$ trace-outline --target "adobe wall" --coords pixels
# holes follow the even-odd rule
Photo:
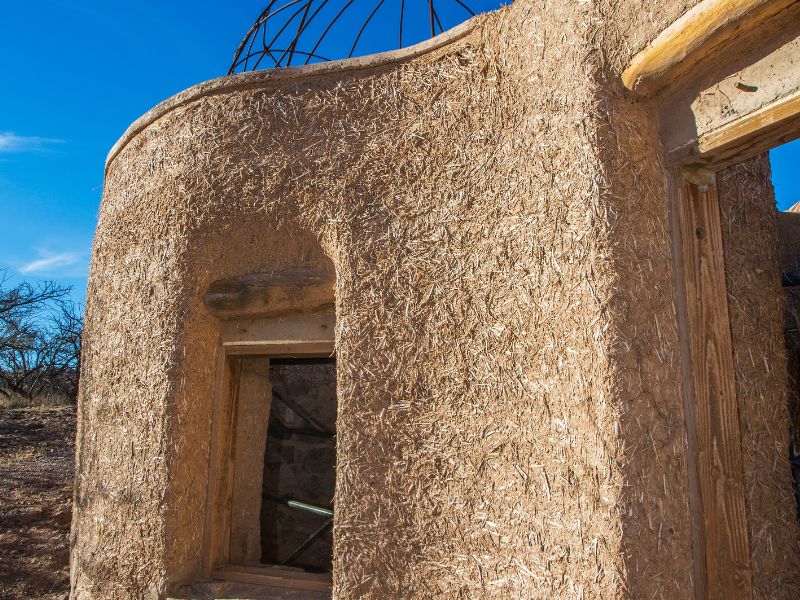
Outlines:
[[[665,184],[655,121],[647,106],[622,96],[616,77],[636,48],[624,41],[634,28],[642,44],[687,8],[672,2],[634,27],[637,3],[570,3],[520,0],[511,7],[478,19],[477,28],[456,42],[416,58],[348,72],[314,71],[311,77],[251,73],[231,80],[233,88],[215,82],[135,127],[109,163],[91,270],[80,419],[73,560],[74,598],[154,597],[199,575],[217,322],[202,309],[201,295],[214,279],[300,263],[336,271],[338,424],[334,580],[335,598],[587,598],[691,597],[693,587],[686,482],[686,448]]]
[[[145,177],[137,183],[136,194],[130,179],[121,189],[119,204],[104,201],[94,245],[94,257],[91,268],[86,313],[88,347],[82,356],[91,366],[83,376],[77,444],[76,510],[73,517],[72,594],[78,598],[157,598],[163,596],[168,555],[174,558],[171,574],[177,581],[194,575],[199,567],[210,438],[211,404],[220,323],[203,309],[200,299],[213,281],[271,268],[278,270],[299,266],[331,271],[332,265],[312,236],[289,225],[275,226],[275,219],[260,212],[232,215],[193,230],[196,251],[188,256],[179,232],[192,218],[193,200],[189,195],[164,202],[161,187]],[[167,523],[181,535],[168,535]],[[235,244],[225,232],[236,231]]]
[[[778,244],[781,271],[786,278],[783,289],[785,301],[784,324],[789,380],[789,400],[791,431],[794,443],[794,482],[798,505],[798,515],[800,515],[800,459],[800,399],[800,288],[797,284],[796,278],[800,272],[800,207],[796,205],[784,212],[779,212],[777,216]]]
[[[787,273],[800,272],[800,206],[796,209],[793,207],[787,211],[779,213],[777,217],[777,226],[779,242],[778,246],[780,265],[783,273]]]
[[[754,598],[761,600],[796,597],[800,594],[800,532],[792,489],[788,447],[789,439],[787,362],[784,335],[784,298],[781,286],[781,267],[779,258],[775,200],[768,156],[762,155],[718,173],[718,177],[728,299],[734,355],[734,369],[741,428],[743,465],[752,559]]]

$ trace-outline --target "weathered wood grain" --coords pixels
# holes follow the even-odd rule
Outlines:
[[[221,280],[212,283],[203,300],[205,308],[220,319],[228,319],[246,317],[268,317],[298,311],[311,311],[334,304],[334,278],[326,273],[299,268],[284,271],[251,274],[240,278]]]
[[[257,584],[265,586],[271,586],[302,590],[326,592],[330,593],[332,588],[329,574],[314,574],[268,566],[248,567],[231,566],[216,570],[213,574],[214,578],[226,581]]]
[[[705,56],[729,41],[743,30],[750,28],[790,6],[798,0],[703,0],[688,11],[659,35],[633,58],[621,76],[624,87],[645,95],[652,94],[668,84],[676,71],[685,71],[698,62]]]
[[[688,336],[688,360],[692,394],[688,421],[690,449],[694,454],[702,514],[701,535],[704,551],[705,581],[699,583],[705,590],[704,598],[725,600],[752,599],[752,579],[743,476],[740,422],[735,388],[732,346],[725,281],[722,238],[718,197],[712,176],[710,183],[679,182],[676,207],[685,300],[684,305]]]
[[[240,381],[236,400],[238,418],[235,424],[235,446],[233,466],[233,483],[230,525],[231,529],[229,557],[231,564],[251,564],[261,562],[262,549],[260,521],[265,450],[267,441],[267,431],[272,397],[269,376],[269,358],[264,356],[252,356],[242,362]]]

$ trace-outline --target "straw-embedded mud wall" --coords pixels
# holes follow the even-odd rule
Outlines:
[[[776,220],[777,215],[768,156],[763,155],[721,172],[718,176],[728,298],[733,343],[736,390],[741,422],[742,453],[752,559],[754,597],[760,599],[800,596],[800,556],[797,550],[800,541],[795,500],[792,492],[788,445],[789,438],[787,369],[784,336],[784,297],[782,292]]]
[[[783,276],[785,305],[784,317],[785,339],[788,363],[787,367],[789,378],[789,409],[794,456],[794,481],[798,507],[798,515],[800,515],[800,461],[798,457],[800,453],[800,284],[800,221],[800,202],[785,212],[778,213],[777,223],[778,235],[778,247],[781,271]]]
[[[623,97],[616,76],[637,45],[646,42],[687,8],[678,1],[643,17],[637,3],[572,3],[519,0],[514,6],[478,19],[475,28],[457,41],[417,58],[350,71],[292,75],[251,74],[213,85],[152,117],[128,136],[109,164],[91,268],[78,444],[73,591],[75,598],[156,597],[199,576],[218,322],[202,308],[201,296],[215,279],[302,265],[336,271],[338,423],[334,577],[335,598],[612,598],[689,597],[693,594],[691,532],[687,501],[686,446],[666,191],[656,125],[648,106]]]
[[[796,205],[786,212],[779,213],[777,223],[779,242],[779,252],[780,264],[782,272],[786,274],[795,273],[800,273],[800,206]]]

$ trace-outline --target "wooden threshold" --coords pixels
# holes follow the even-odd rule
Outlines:
[[[332,582],[330,574],[320,574],[310,573],[300,570],[264,565],[258,566],[228,566],[214,570],[211,578],[227,582],[243,583],[286,588],[292,589],[332,593]]]

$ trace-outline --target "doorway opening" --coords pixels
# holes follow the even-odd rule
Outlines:
[[[272,321],[230,322],[224,332],[218,360],[209,480],[209,496],[204,547],[204,573],[207,581],[236,585],[254,585],[274,593],[275,588],[302,590],[306,598],[330,599],[332,575],[333,505],[336,474],[336,366],[332,340],[325,339],[332,330],[332,314],[312,316],[304,315]],[[287,342],[283,329],[298,332],[302,326],[309,338]]]
[[[332,564],[333,501],[335,485],[335,459],[336,393],[335,361],[334,357],[239,356],[231,358],[232,426],[233,436],[231,448],[230,531],[228,561],[231,565],[267,565],[296,569],[313,573],[330,573]]]
[[[312,572],[330,572],[332,567],[332,547],[333,501],[335,485],[335,469],[336,383],[334,358],[276,358],[270,360],[269,368],[272,396],[264,458],[260,519],[261,563],[300,568]]]

